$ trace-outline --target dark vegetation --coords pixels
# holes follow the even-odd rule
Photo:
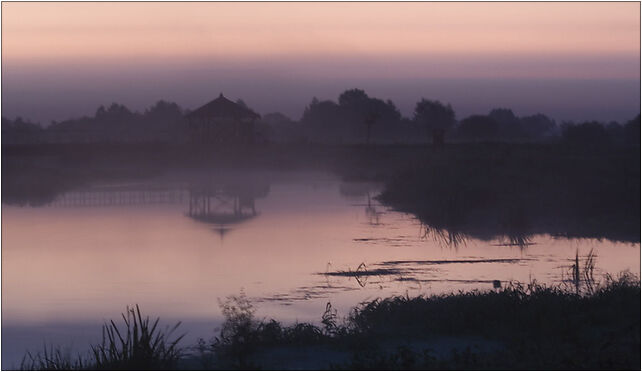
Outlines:
[[[102,343],[90,346],[91,351],[86,355],[80,355],[75,358],[64,352],[59,348],[45,346],[42,352],[35,354],[27,353],[23,359],[20,369],[27,370],[165,370],[177,369],[179,361],[183,355],[183,351],[178,345],[183,336],[173,337],[172,335],[180,325],[180,323],[169,329],[159,329],[159,318],[152,322],[147,316],[143,317],[138,306],[134,308],[127,308],[126,314],[122,314],[123,326],[119,326],[112,320],[102,326]]]
[[[121,338],[113,321],[105,326],[108,336],[101,346],[92,347],[93,352],[88,358],[78,357],[76,362],[68,355],[53,350],[35,355],[28,354],[22,369],[162,369],[173,368],[198,369],[500,369],[640,369],[640,281],[624,272],[617,278],[606,276],[604,283],[596,283],[580,292],[564,285],[549,287],[533,283],[526,285],[516,283],[495,291],[482,292],[476,291],[416,298],[396,297],[364,303],[354,308],[343,321],[329,303],[319,325],[303,323],[286,326],[274,320],[256,320],[251,302],[244,295],[229,297],[221,306],[226,319],[218,336],[209,341],[202,340],[194,348],[178,348],[166,333],[157,331],[157,323],[150,324],[137,310],[127,324],[127,336]]]
[[[411,118],[403,117],[394,102],[368,96],[362,89],[350,89],[339,95],[338,101],[313,99],[305,109],[301,120],[294,120],[280,113],[270,113],[263,116],[255,126],[257,142],[301,144],[310,143],[337,144],[378,144],[439,142],[445,138],[450,142],[477,142],[481,141],[508,142],[550,142],[560,140],[570,144],[640,144],[640,116],[626,123],[557,123],[552,119],[540,113],[534,115],[518,117],[508,108],[495,108],[485,115],[475,115],[457,119],[455,110],[448,104],[435,100],[419,99]],[[187,110],[174,103],[161,100],[141,113],[132,111],[123,105],[114,103],[106,107],[100,106],[94,115],[50,123],[47,127],[18,117],[14,120],[2,117],[2,130],[3,144],[99,143],[159,143],[174,144],[187,143],[189,136],[185,131]],[[242,100],[237,100],[237,104],[248,107]]]
[[[181,127],[183,116],[186,112],[174,103],[169,103],[161,100],[142,113],[133,112],[123,105],[114,103],[108,107],[100,106],[93,117],[81,117],[58,122],[53,121],[46,127],[26,121],[19,117],[14,120],[2,117],[2,130],[3,144],[32,144],[55,143],[115,143],[172,142],[184,140],[184,134]]]
[[[561,145],[460,144],[446,147],[442,152],[428,154],[420,159],[412,159],[394,175],[387,179],[386,187],[380,198],[384,203],[414,214],[429,227],[427,234],[447,230],[450,240],[457,241],[457,235],[488,239],[500,236],[513,243],[526,243],[530,235],[546,233],[559,236],[605,238],[615,240],[640,241],[640,148],[604,146],[574,148]]]

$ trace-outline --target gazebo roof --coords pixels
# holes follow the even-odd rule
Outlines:
[[[251,110],[229,100],[221,93],[219,97],[186,115],[189,118],[223,118],[246,119],[257,119],[261,117]]]

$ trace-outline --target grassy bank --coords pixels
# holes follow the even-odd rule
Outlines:
[[[87,356],[74,359],[51,351],[29,356],[22,365],[24,369],[348,369],[640,369],[640,281],[628,275],[622,275],[617,278],[606,278],[602,284],[581,295],[570,288],[515,284],[493,292],[471,292],[416,298],[399,297],[377,300],[359,305],[341,319],[329,303],[319,325],[302,323],[286,326],[274,320],[256,320],[251,302],[243,295],[229,298],[221,304],[226,320],[219,335],[194,347],[178,349],[176,340],[159,331],[155,324],[133,311],[125,327],[119,331],[115,323],[105,325],[106,339]]]

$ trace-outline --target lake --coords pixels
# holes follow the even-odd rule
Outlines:
[[[425,295],[472,289],[493,290],[495,280],[503,286],[512,281],[558,284],[569,278],[576,251],[582,261],[592,249],[596,257],[595,278],[601,280],[604,274],[628,270],[639,276],[640,244],[589,239],[570,239],[545,235],[534,236],[523,245],[514,245],[500,239],[487,241],[468,239],[452,242],[448,237],[427,229],[412,216],[390,210],[374,199],[383,186],[367,182],[346,182],[332,174],[318,171],[243,171],[173,172],[152,178],[86,185],[57,195],[53,202],[37,207],[2,204],[2,368],[17,367],[26,350],[41,350],[43,343],[60,345],[73,350],[88,350],[88,343],[99,341],[102,321],[119,318],[127,305],[139,304],[144,313],[160,317],[164,325],[182,320],[181,330],[188,333],[186,343],[215,336],[222,319],[219,303],[229,296],[244,293],[254,302],[258,316],[290,322],[319,320],[329,301],[342,317],[360,302],[393,295]]]

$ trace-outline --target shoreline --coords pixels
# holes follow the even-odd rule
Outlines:
[[[340,320],[329,302],[319,324],[299,323],[284,325],[274,320],[256,320],[252,303],[244,294],[229,297],[220,304],[225,317],[220,333],[189,348],[173,349],[174,341],[181,338],[180,325],[174,332],[167,333],[151,330],[151,339],[161,338],[158,354],[130,353],[124,358],[121,352],[133,346],[120,344],[117,338],[92,348],[108,347],[116,351],[114,355],[101,359],[99,365],[89,352],[84,360],[70,355],[56,354],[58,349],[51,347],[46,360],[43,352],[29,356],[21,369],[40,369],[64,366],[68,369],[215,369],[300,369],[307,370],[332,369],[638,369],[640,365],[640,282],[638,277],[624,273],[617,277],[606,277],[604,282],[592,288],[583,287],[578,294],[570,287],[515,283],[496,291],[473,291],[423,297],[395,297],[375,300],[355,307],[346,318]],[[135,308],[129,314],[139,319],[140,332],[146,333],[154,321]],[[130,335],[128,328],[118,322],[105,324],[107,328],[117,327],[122,335]],[[146,347],[144,342],[137,347]]]

